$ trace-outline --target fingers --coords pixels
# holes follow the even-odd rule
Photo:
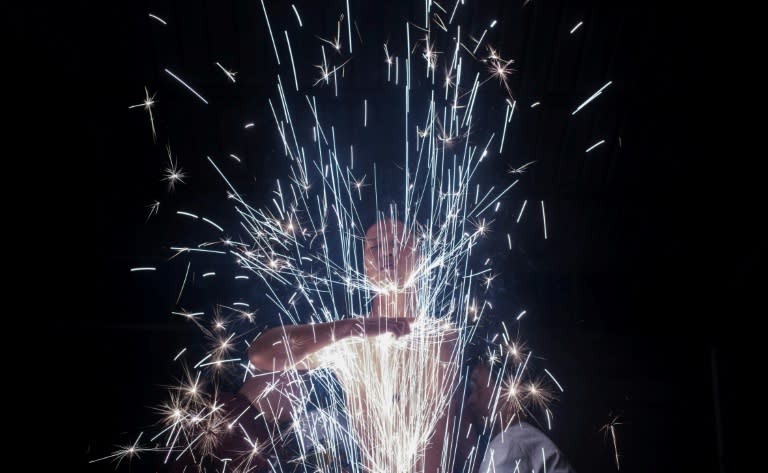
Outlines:
[[[404,335],[411,333],[411,325],[415,319],[411,318],[393,318],[380,321],[384,323],[386,328],[385,331],[389,332],[399,338]]]

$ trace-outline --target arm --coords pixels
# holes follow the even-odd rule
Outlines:
[[[402,318],[370,317],[362,317],[317,324],[306,324],[275,327],[265,332],[250,344],[248,351],[249,362],[258,369],[269,371],[273,370],[282,371],[289,369],[303,363],[303,368],[310,368],[308,357],[314,353],[340,340],[354,336],[374,336],[386,333],[391,333],[398,337],[410,333],[410,325],[414,319]]]

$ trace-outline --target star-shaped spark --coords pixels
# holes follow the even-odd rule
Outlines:
[[[496,77],[505,88],[510,97],[512,96],[511,90],[508,84],[508,78],[511,73],[516,71],[509,66],[515,61],[513,60],[504,60],[500,58],[495,58],[493,59],[489,59],[490,64],[489,71],[491,73],[491,77]]]
[[[315,81],[314,86],[318,85],[319,83],[328,81],[330,76],[343,67],[352,59],[350,58],[345,61],[340,65],[333,68],[334,69],[329,69],[328,66],[322,65],[315,65],[321,72],[321,77]]]
[[[510,166],[509,170],[508,171],[509,174],[521,174],[525,172],[529,166],[538,161],[534,160],[527,163],[519,167],[515,168]]]
[[[486,236],[490,230],[490,226],[494,221],[488,222],[484,219],[480,220],[472,223],[475,228],[475,234],[482,237]]]
[[[483,285],[485,286],[486,290],[490,289],[491,286],[493,282],[498,276],[498,274],[492,274],[490,275],[486,275],[483,279]]]
[[[154,98],[156,93],[151,96],[149,94],[147,87],[145,87],[145,98],[144,102],[135,105],[129,106],[129,109],[137,108],[142,107],[147,111],[150,119],[151,128],[153,137],[153,141],[156,141],[156,132],[152,110],[152,107],[155,103]]]
[[[146,206],[149,210],[146,221],[148,221],[153,215],[157,215],[159,211],[160,202],[156,200],[151,204],[147,206]]]
[[[164,171],[163,180],[168,182],[168,188],[170,193],[175,189],[175,185],[177,181],[183,184],[185,183],[184,178],[187,177],[182,168],[179,167],[177,161],[174,160],[171,151],[169,146],[167,149],[169,161],[169,165]]]
[[[120,446],[118,448],[113,454],[90,461],[89,463],[99,462],[105,460],[115,460],[118,467],[124,458],[128,458],[129,462],[135,457],[139,458],[139,453],[145,451],[154,450],[152,449],[142,448],[138,446],[139,441],[143,434],[143,432],[141,432],[134,443],[130,445]]]
[[[619,416],[616,416],[611,419],[612,420],[600,429],[605,432],[606,438],[609,434],[611,437],[614,450],[614,454],[617,470],[621,469],[619,460],[620,456],[618,449],[615,429],[615,426],[623,424],[619,422],[620,418]]]
[[[353,179],[352,182],[353,187],[357,190],[359,198],[360,200],[361,198],[361,190],[364,186],[365,187],[369,185],[365,183],[366,175],[362,175],[364,176],[358,180]]]
[[[317,38],[326,43],[332,46],[337,52],[341,53],[340,32],[342,22],[344,18],[344,14],[342,13],[337,23],[337,34],[332,41],[321,37],[317,36]]]
[[[433,49],[433,45],[429,43],[428,38],[425,38],[425,43],[426,45],[423,54],[423,56],[427,62],[428,68],[431,70],[435,70],[437,63],[437,56],[438,52]]]
[[[446,69],[445,72],[445,78],[444,83],[443,85],[445,89],[448,89],[454,85],[454,77],[448,69]]]

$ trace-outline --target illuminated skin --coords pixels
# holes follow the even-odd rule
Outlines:
[[[346,366],[338,367],[337,374],[346,391],[351,423],[361,439],[377,438],[368,425],[376,416],[392,416],[391,407],[383,406],[379,398],[369,396],[366,385],[368,380],[391,381],[394,377],[386,370],[403,370],[407,378],[413,378],[413,369],[421,370],[429,386],[420,388],[415,380],[395,391],[393,402],[399,403],[400,417],[392,421],[404,423],[419,435],[414,435],[418,444],[414,446],[415,466],[407,471],[435,473],[439,471],[449,409],[434,417],[434,423],[424,439],[419,422],[408,422],[409,417],[418,417],[407,401],[401,401],[401,397],[428,396],[432,389],[442,390],[448,379],[446,375],[455,341],[443,339],[437,344],[414,340],[404,350],[389,346],[385,337],[379,345],[370,343],[346,345],[340,342],[355,337],[374,337],[390,333],[398,339],[410,333],[414,318],[407,315],[415,313],[416,298],[411,275],[417,267],[416,244],[402,222],[386,219],[371,226],[366,233],[363,251],[365,274],[376,293],[368,316],[322,324],[281,326],[268,330],[251,344],[248,353],[251,364],[258,369],[268,371],[283,371],[291,368],[306,369],[322,366],[321,357],[312,355],[335,345],[340,347],[347,356],[360,361],[359,372],[349,373]],[[385,447],[375,445],[363,460],[370,471],[379,471],[387,462],[381,459]],[[255,403],[261,395],[261,387],[248,381],[241,391]],[[423,352],[413,354],[414,348]],[[392,360],[391,354],[401,359]],[[424,358],[433,360],[425,364]]]

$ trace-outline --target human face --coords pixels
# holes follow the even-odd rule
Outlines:
[[[471,372],[469,382],[469,392],[465,401],[465,405],[472,420],[475,424],[482,424],[484,418],[488,416],[490,402],[493,396],[493,380],[489,383],[490,370],[485,364],[480,364],[475,366]]]
[[[407,282],[415,266],[415,246],[409,233],[405,231],[405,226],[401,221],[387,219],[378,222],[370,227],[366,232],[364,252],[364,264],[366,275],[374,284],[384,286],[392,284],[400,288]]]

